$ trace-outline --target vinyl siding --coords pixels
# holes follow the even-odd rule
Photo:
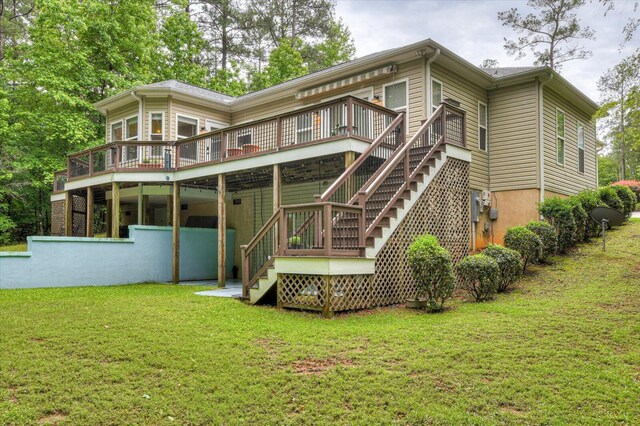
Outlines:
[[[596,138],[595,125],[587,114],[579,111],[557,93],[545,87],[543,96],[544,100],[544,168],[545,190],[565,195],[574,194],[585,188],[595,188],[597,183],[597,173],[595,143]],[[557,164],[556,151],[556,108],[559,108],[565,112],[565,160],[564,165]],[[577,124],[579,120],[584,125],[585,133],[585,170],[584,174],[578,172]]]
[[[436,63],[431,64],[431,77],[443,82],[443,98],[450,98],[461,103],[460,107],[466,112],[466,128],[467,132],[466,139],[467,147],[472,151],[472,160],[470,168],[470,187],[473,189],[488,189],[488,162],[487,153],[478,149],[478,101],[488,104],[487,95],[486,90],[470,82],[463,77],[456,74],[442,67]],[[489,148],[492,142],[492,136],[490,131],[488,135]],[[491,106],[489,105],[489,111],[491,111]]]
[[[526,84],[515,86],[511,86],[490,91],[489,96],[489,145],[491,161],[491,190],[508,190],[534,188],[538,188],[538,160],[537,125],[537,83],[531,82]]]
[[[179,114],[199,119],[199,128],[201,128],[205,126],[205,120],[208,119],[225,124],[231,124],[231,116],[229,112],[222,111],[196,104],[172,98],[171,101],[171,117],[169,118],[170,124],[170,134],[171,140],[176,140],[176,115]],[[198,129],[199,133],[203,130]]]

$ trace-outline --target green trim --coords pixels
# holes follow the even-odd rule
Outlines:
[[[0,257],[23,257],[27,258],[32,256],[32,252],[0,252]]]

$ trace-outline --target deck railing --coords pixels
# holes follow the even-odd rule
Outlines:
[[[152,141],[119,141],[68,155],[67,179],[71,180],[109,172],[137,172],[165,170],[178,170],[250,156],[260,155],[307,145],[348,138],[371,142],[377,138],[397,116],[396,112],[356,98],[349,96],[344,98],[323,103],[271,118],[231,127],[176,141],[162,142]]]
[[[283,206],[277,210],[253,239],[246,245],[241,246],[243,271],[242,272],[244,296],[248,296],[249,290],[274,262],[275,256],[360,256],[364,247],[363,235],[358,230],[364,226],[363,207],[336,203],[325,202]]]
[[[54,193],[58,193],[64,191],[64,186],[67,180],[67,170],[60,170],[62,171],[55,172],[53,177]]]

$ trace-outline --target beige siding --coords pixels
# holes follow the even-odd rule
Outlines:
[[[171,102],[170,125],[170,136],[171,140],[176,140],[176,118],[177,114],[199,119],[199,128],[204,127],[206,119],[212,120],[224,124],[231,124],[231,117],[230,113],[212,108],[208,108],[204,106],[172,98]]]
[[[472,152],[472,161],[470,171],[470,187],[473,189],[484,189],[488,188],[488,162],[487,153],[478,149],[478,100],[488,104],[486,90],[470,82],[463,77],[456,74],[434,63],[431,70],[432,77],[443,83],[443,98],[450,98],[460,102],[462,110],[466,111],[467,142],[467,146]],[[491,144],[491,134],[489,134],[489,144]]]
[[[109,143],[111,142],[111,124],[114,122],[121,121],[124,119],[138,114],[139,110],[139,106],[138,102],[134,100],[134,101],[123,106],[108,112],[106,118],[106,142]]]
[[[143,134],[141,139],[146,140],[150,140],[149,134],[150,128],[150,113],[157,113],[159,112],[164,113],[164,141],[171,140],[170,135],[168,111],[168,101],[167,97],[155,98],[151,98],[145,97],[144,102]]]
[[[579,111],[555,92],[545,87],[544,92],[544,168],[545,190],[567,195],[574,194],[585,188],[595,187],[597,182],[597,173],[595,143],[596,136],[595,131],[595,126],[588,115]],[[556,108],[562,109],[565,113],[565,160],[564,165],[557,164],[556,149]],[[577,124],[579,120],[584,125],[585,131],[585,174],[578,173]]]
[[[489,93],[489,145],[491,160],[491,189],[497,191],[518,189],[537,188],[539,172],[538,168],[537,109],[537,83],[531,82],[526,84],[502,88],[494,90]]]

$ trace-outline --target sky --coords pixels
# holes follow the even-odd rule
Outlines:
[[[518,35],[508,27],[503,27],[497,18],[497,13],[515,7],[523,13],[529,11],[525,1],[483,0],[337,0],[336,13],[350,29],[355,43],[357,57],[387,49],[402,46],[430,38],[477,66],[486,58],[498,59],[500,66],[531,66],[535,59],[530,54],[519,60],[507,55],[503,47],[505,38],[515,39]],[[640,11],[634,12],[634,0],[617,0],[613,11],[604,16],[604,7],[596,0],[592,0],[577,11],[582,25],[586,25],[595,31],[595,40],[581,40],[585,47],[593,52],[593,56],[587,60],[567,62],[559,72],[580,90],[596,102],[601,98],[597,89],[597,81],[602,74],[640,47],[640,33],[620,50],[620,45],[623,40],[622,29],[629,16],[636,16]]]

